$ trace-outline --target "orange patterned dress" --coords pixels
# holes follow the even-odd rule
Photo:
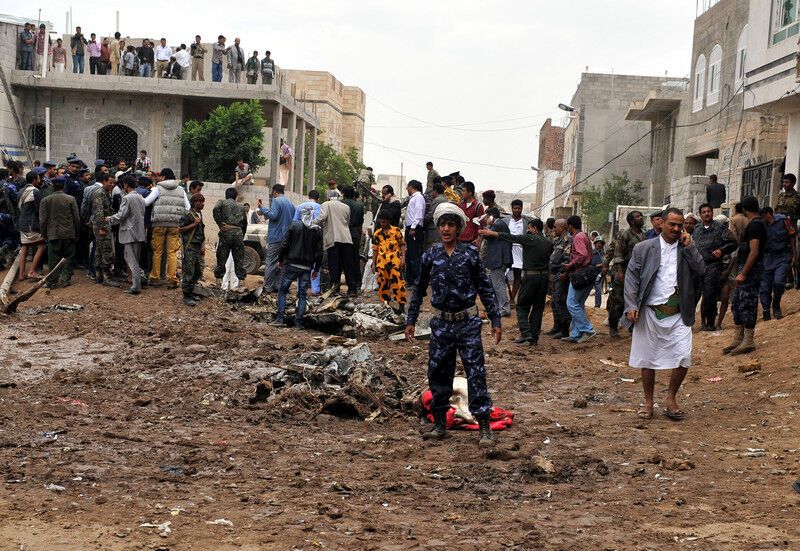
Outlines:
[[[378,291],[380,299],[386,303],[391,303],[393,299],[400,305],[404,305],[406,301],[405,284],[400,267],[400,256],[404,246],[403,232],[397,227],[391,226],[386,229],[380,228],[374,233],[373,242],[373,262],[378,284]]]

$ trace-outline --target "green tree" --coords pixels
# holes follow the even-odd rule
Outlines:
[[[366,167],[358,158],[358,151],[354,148],[350,148],[343,154],[337,153],[332,146],[322,140],[318,139],[316,157],[316,176],[315,187],[324,198],[327,190],[327,183],[330,178],[334,178],[339,186],[349,185],[354,182],[360,170]]]
[[[582,192],[581,196],[584,227],[588,230],[607,231],[609,226],[608,217],[609,212],[614,212],[617,205],[636,205],[641,204],[642,198],[640,194],[644,188],[644,184],[639,180],[631,182],[626,171],[621,175],[612,175],[611,180],[606,179],[602,187],[590,188]]]
[[[205,121],[191,120],[185,123],[180,139],[188,151],[190,160],[190,165],[198,178],[218,182],[232,182],[235,162],[239,158],[243,158],[253,171],[264,165],[268,160],[262,156],[263,140],[263,129],[266,125],[262,112],[262,106],[257,100],[245,102],[236,102],[228,106],[221,105],[214,109]]]

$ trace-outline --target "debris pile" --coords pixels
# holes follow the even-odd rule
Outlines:
[[[347,297],[340,296],[330,291],[319,297],[313,297],[308,300],[304,321],[306,327],[331,334],[352,337],[382,337],[400,331],[404,328],[405,319],[403,315],[396,313],[389,305],[372,303],[361,303]],[[277,309],[277,298],[275,294],[263,293],[259,296],[256,304],[243,307],[244,311],[258,321],[270,322],[274,320]],[[287,305],[285,317],[288,324],[294,320],[295,306],[292,299]]]
[[[269,374],[257,383],[254,396],[249,399],[251,404],[265,402],[270,408],[295,413],[297,409],[317,414],[326,414],[344,418],[373,419],[381,414],[389,414],[394,411],[412,411],[419,399],[420,388],[410,384],[403,375],[398,375],[389,365],[390,361],[374,358],[368,346],[364,343],[353,347],[335,346],[303,354],[285,366],[271,369]]]

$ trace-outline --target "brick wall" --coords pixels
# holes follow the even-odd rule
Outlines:
[[[539,145],[538,168],[541,170],[561,170],[563,166],[565,128],[552,125],[552,120],[548,118],[540,130],[539,139]]]

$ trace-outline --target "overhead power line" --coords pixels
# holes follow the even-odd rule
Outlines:
[[[462,160],[435,156],[425,153],[421,153],[393,147],[387,146],[373,142],[365,141],[364,143],[392,151],[400,152],[422,157],[432,159],[454,162],[461,164],[465,164],[510,170],[530,172],[531,168],[516,167],[503,165]]]
[[[652,128],[600,167],[572,185],[563,190],[552,198],[545,202],[533,211],[540,213],[544,207],[574,189],[579,185],[587,181],[593,176],[627,153],[632,148],[641,141],[657,130],[664,129],[664,123],[662,122]],[[707,123],[723,113],[738,94],[743,89],[743,83],[721,108],[708,118],[698,122],[673,126],[674,129],[698,126]],[[667,120],[681,108],[678,106],[663,119]]]

